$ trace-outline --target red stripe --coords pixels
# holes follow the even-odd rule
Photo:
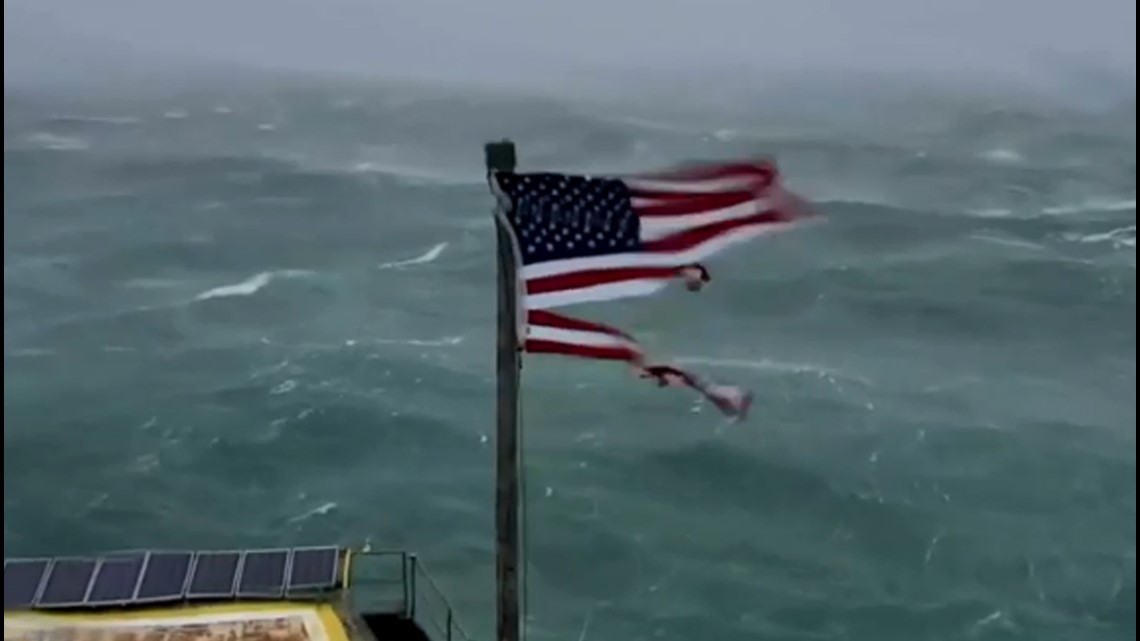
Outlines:
[[[528,339],[525,343],[525,350],[529,353],[539,353],[556,354],[603,360],[614,360],[632,362],[639,358],[639,354],[633,349],[622,347],[610,347],[592,346],[572,344],[542,339]]]
[[[794,221],[795,217],[779,209],[775,209],[749,216],[722,221],[679,232],[661,239],[648,242],[643,245],[644,252],[675,253],[686,251],[717,237],[742,228],[769,224],[788,223]]]
[[[552,276],[533,278],[526,281],[527,294],[531,295],[570,290],[634,280],[667,280],[679,277],[683,266],[673,267],[633,267],[585,270]]]
[[[774,165],[765,162],[727,164],[690,168],[659,175],[657,179],[676,182],[680,192],[664,192],[660,190],[630,190],[636,197],[653,198],[657,202],[636,206],[636,215],[649,218],[688,215],[727,209],[756,199],[759,192],[778,187],[778,174]],[[529,310],[527,316],[528,327],[560,329],[624,339],[629,345],[602,346],[575,343],[573,335],[561,340],[527,338],[524,342],[525,351],[535,354],[554,354],[596,360],[618,361],[644,365],[644,355],[634,339],[617,328],[571,318],[545,310]],[[767,211],[678,231],[664,238],[644,243],[640,251],[661,254],[667,261],[671,255],[695,249],[712,240],[746,228],[789,222],[813,213],[804,201],[795,198]],[[564,291],[637,280],[662,280],[679,277],[688,265],[676,265],[667,267],[622,267],[584,270],[573,273],[531,279],[526,282],[527,295]],[[736,402],[736,391],[716,386],[707,386],[688,372],[668,366],[645,367],[645,375],[663,385],[676,380],[700,392],[726,414],[743,417],[751,396],[744,396],[744,404]],[[696,184],[685,192],[685,182],[733,179],[740,181],[718,193],[696,193]],[[703,280],[707,280],[707,272],[697,264]]]
[[[528,310],[528,324],[533,325],[538,325],[560,329],[600,333],[618,337],[633,341],[634,339],[620,330],[606,325],[571,318],[545,310]]]
[[[638,280],[669,280],[683,276],[682,270],[688,267],[688,263],[671,266],[637,267],[618,267],[582,270],[563,274],[527,279],[526,284],[527,295],[534,295],[572,290]],[[643,246],[643,251],[665,254],[684,252],[725,234],[748,227],[794,222],[804,216],[781,209],[773,209],[765,212],[705,225],[678,232],[655,241],[646,242]]]
[[[662,202],[636,206],[635,211],[639,217],[661,217],[676,216],[703,213],[735,206],[755,199],[755,194],[747,191],[734,191],[706,194],[682,194],[662,192],[657,192],[650,196],[641,197],[661,199]]]

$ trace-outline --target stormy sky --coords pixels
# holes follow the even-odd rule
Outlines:
[[[120,46],[136,55],[194,57],[308,71],[527,80],[561,73],[643,68],[666,74],[721,67],[779,71],[801,68],[849,68],[898,71],[1032,74],[1059,62],[1094,67],[1103,65],[1135,74],[1136,12],[1134,0],[624,0],[406,0],[402,3],[388,0],[5,0],[5,69],[47,67],[93,46]]]

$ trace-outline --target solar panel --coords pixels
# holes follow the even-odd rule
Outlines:
[[[4,562],[4,585],[3,594],[5,610],[26,608],[31,606],[35,601],[45,573],[50,563],[50,559],[18,559]]]
[[[331,546],[268,550],[191,552],[181,551],[147,552],[123,552],[100,558],[15,559],[5,560],[4,604],[6,610],[40,607],[47,609],[111,606],[179,601],[185,599],[216,599],[240,597],[281,598],[285,592],[335,589],[340,584],[341,548]]]
[[[241,552],[206,552],[199,554],[196,558],[194,569],[187,594],[188,598],[215,598],[232,597],[235,590],[236,577]]]
[[[288,588],[292,590],[307,590],[333,588],[337,583],[338,560],[340,551],[337,547],[321,547],[319,548],[298,548],[294,550],[292,564],[289,575]]]
[[[247,552],[244,557],[237,593],[239,597],[250,596],[276,597],[281,595],[284,585],[287,567],[290,557],[290,550],[265,550]]]
[[[146,556],[142,555],[109,557],[103,559],[96,572],[86,603],[88,605],[98,605],[127,603],[132,600],[139,582]]]
[[[184,592],[193,554],[188,552],[155,552],[148,555],[145,563],[142,577],[134,601],[142,603],[177,600],[182,598]]]
[[[40,607],[65,607],[78,605],[83,603],[99,560],[93,559],[65,559],[55,559],[50,569],[42,592],[36,605]]]

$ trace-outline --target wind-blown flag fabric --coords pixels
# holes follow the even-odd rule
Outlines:
[[[697,390],[728,415],[743,417],[751,396],[733,387],[710,385],[689,373],[673,367],[649,364],[639,344],[630,335],[611,327],[554,313],[551,308],[654,294],[674,279],[682,279],[692,292],[701,289],[711,278],[701,261],[735,243],[787,227],[813,215],[804,201],[782,187],[776,167],[768,162],[711,164],[661,174],[630,177],[593,177],[556,173],[492,173],[492,184],[516,244],[521,285],[520,302],[527,315],[524,349],[530,353],[551,353],[628,362],[661,385],[683,385]]]

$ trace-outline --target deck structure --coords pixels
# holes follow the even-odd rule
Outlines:
[[[133,551],[94,557],[71,557],[6,559],[4,566],[4,641],[471,641],[455,620],[452,609],[414,554],[405,552],[363,551],[330,546],[249,550]]]

